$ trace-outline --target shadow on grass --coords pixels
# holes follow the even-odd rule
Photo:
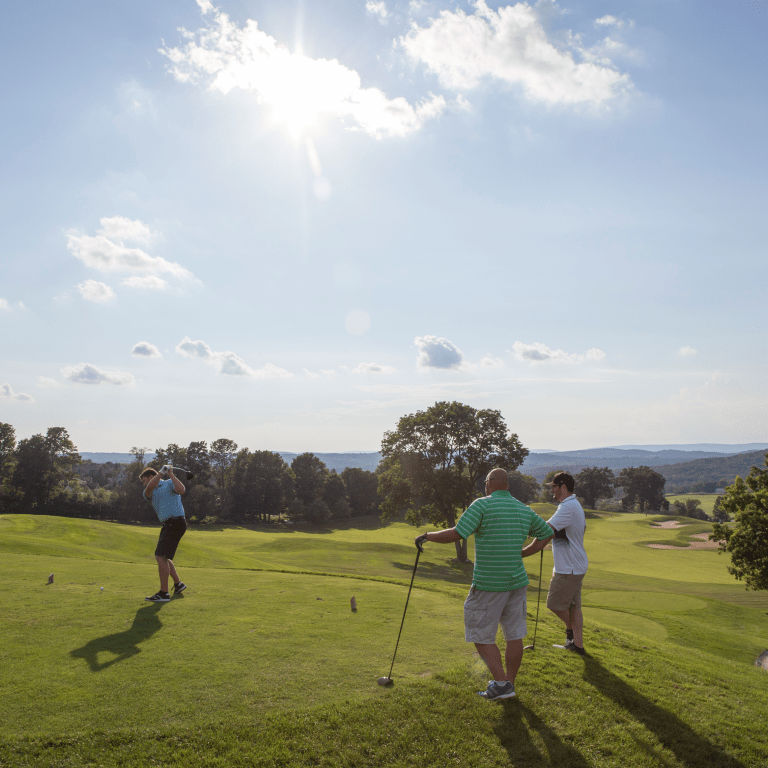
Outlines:
[[[584,679],[626,711],[635,720],[653,734],[661,745],[673,753],[681,765],[693,767],[712,766],[719,768],[745,768],[744,764],[724,751],[672,713],[655,704],[652,700],[640,694],[624,681],[601,665],[599,661],[589,656],[584,659],[585,665]]]
[[[87,662],[92,672],[101,671],[118,662],[132,657],[140,652],[138,644],[150,638],[162,625],[159,615],[161,604],[153,603],[138,609],[131,627],[125,631],[104,636],[90,641],[80,648],[71,651],[70,655],[75,658],[82,658]],[[98,653],[106,653],[113,654],[114,658],[102,663],[98,661]]]
[[[432,580],[445,580],[453,583],[470,584],[473,572],[473,562],[462,563],[455,561],[448,561],[443,563],[420,562],[417,571],[417,577]],[[414,562],[406,563],[392,561],[391,565],[394,569],[409,572],[413,572]]]
[[[500,744],[509,753],[510,765],[521,766],[539,766],[545,762],[545,758],[531,739],[530,732],[535,730],[542,740],[548,754],[548,760],[553,765],[561,765],[570,768],[590,768],[590,763],[571,745],[565,742],[537,715],[518,699],[511,699],[500,702],[503,712],[501,720],[494,728]]]

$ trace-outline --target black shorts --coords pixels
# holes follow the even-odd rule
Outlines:
[[[172,560],[175,554],[178,545],[187,528],[185,517],[172,517],[165,521],[162,526],[157,546],[155,552],[155,556],[161,556]]]

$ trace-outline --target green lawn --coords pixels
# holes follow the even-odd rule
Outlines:
[[[666,499],[670,504],[674,501],[685,501],[689,499],[697,499],[700,501],[702,510],[709,516],[712,516],[716,499],[723,494],[711,493],[699,493],[695,494],[666,495]]]
[[[768,597],[744,591],[725,570],[726,558],[711,551],[654,550],[644,545],[708,529],[702,522],[681,531],[658,531],[641,514],[590,518],[586,541],[591,566],[584,587],[586,661],[551,647],[563,638],[562,627],[542,605],[535,650],[526,653],[515,700],[490,705],[474,694],[487,682],[487,670],[463,641],[462,606],[472,569],[452,562],[454,547],[429,544],[421,557],[389,690],[376,685],[376,678],[388,673],[414,562],[416,529],[401,523],[312,531],[233,528],[189,531],[175,560],[189,590],[163,606],[142,600],[157,588],[153,551],[158,529],[65,518],[0,515],[0,766],[301,766],[450,765],[495,766],[764,766],[768,760],[768,737],[752,726],[768,712],[768,678],[752,661],[768,644]],[[529,632],[535,625],[539,556],[530,558]],[[545,552],[543,582],[545,590],[553,562]]]

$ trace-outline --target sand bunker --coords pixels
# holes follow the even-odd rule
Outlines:
[[[673,529],[685,527],[691,524],[684,524],[674,520],[658,523],[653,523],[650,525],[654,528],[663,529]]]
[[[711,541],[708,539],[709,535],[708,533],[692,534],[690,539],[696,539],[696,541],[692,541],[688,546],[681,547],[669,545],[657,544],[652,544],[646,545],[652,548],[663,549],[683,550],[700,549],[717,549],[720,542],[715,541]]]

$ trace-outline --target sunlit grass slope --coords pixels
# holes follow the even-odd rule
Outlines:
[[[757,766],[766,764],[765,735],[752,727],[768,710],[768,677],[751,662],[768,642],[765,595],[745,605],[717,553],[649,549],[644,543],[672,539],[681,533],[652,529],[649,518],[633,514],[589,519],[587,541],[591,564],[585,587],[586,645],[592,656],[585,661],[551,647],[563,639],[561,626],[542,606],[535,651],[527,653],[518,683],[519,700],[493,705],[476,697],[488,674],[464,642],[461,605],[472,570],[452,562],[453,546],[428,545],[421,558],[394,670],[395,688],[379,688],[375,678],[388,673],[415,557],[415,529],[400,523],[323,531],[190,530],[175,559],[189,590],[161,607],[142,600],[157,588],[153,551],[158,529],[71,519],[0,515],[0,765],[346,766],[393,765]],[[526,560],[532,583],[529,593],[529,631],[533,632],[540,559]],[[544,554],[543,585],[547,585],[552,564],[550,552]],[[354,594],[359,611],[349,609]]]

